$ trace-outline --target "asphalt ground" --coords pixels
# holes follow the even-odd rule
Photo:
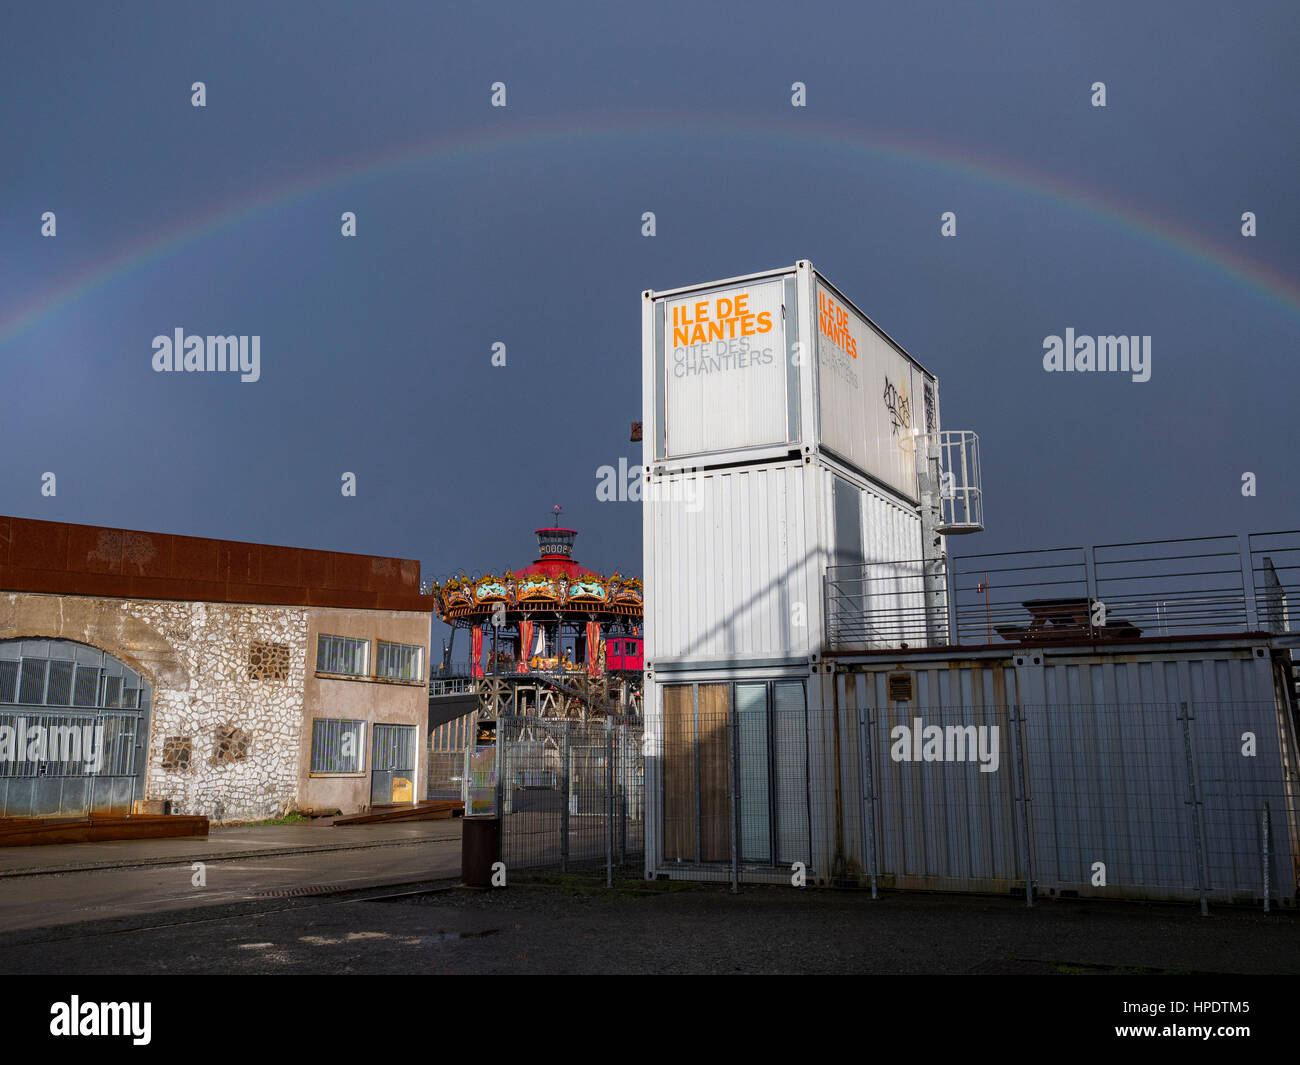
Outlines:
[[[1263,975],[1300,973],[1300,923],[1294,913],[1219,907],[1203,918],[1195,906],[1069,900],[1041,901],[1031,909],[1021,899],[889,893],[874,901],[864,892],[747,886],[734,896],[723,886],[619,880],[612,891],[596,880],[553,876],[493,890],[465,889],[449,881],[298,897],[260,897],[208,906],[17,930],[0,935],[0,972],[11,974],[786,974]]]

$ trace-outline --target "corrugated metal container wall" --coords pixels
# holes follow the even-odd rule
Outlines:
[[[1023,880],[1023,844],[1014,816],[1013,756],[1008,719],[1008,692],[1015,693],[1015,675],[1007,662],[992,661],[883,667],[862,673],[840,673],[821,677],[826,707],[838,699],[841,740],[842,827],[823,821],[819,829],[830,853],[839,839],[844,853],[831,857],[832,874],[865,884],[874,870],[882,887],[933,890],[1005,891]],[[912,729],[918,716],[925,727],[984,727],[996,753],[997,770],[980,772],[977,748],[965,762],[894,761],[896,727]],[[890,681],[905,675],[909,682],[903,691]]]
[[[1270,812],[1271,883],[1286,896],[1294,895],[1296,880],[1290,857],[1298,839],[1294,819],[1295,749],[1287,712],[1276,704],[1270,657],[1263,647],[1121,656],[1043,656],[1040,670],[1022,669],[1025,681],[1025,747],[1033,814],[1035,874],[1041,889],[1089,894],[1158,897],[1196,897],[1203,876],[1210,898],[1247,899],[1263,896],[1262,822],[1266,802]],[[1189,749],[1201,819],[1189,817]],[[1098,885],[1095,864],[1103,864],[1107,883]],[[1198,834],[1205,868],[1198,868]]]
[[[1271,661],[1265,648],[1221,645],[1136,654],[1033,651],[960,660],[900,656],[837,663],[851,672],[822,680],[825,706],[838,697],[844,799],[841,825],[823,819],[814,826],[825,851],[837,837],[846,842],[830,864],[844,873],[876,873],[884,886],[1004,892],[1032,875],[1038,893],[1195,900],[1203,885],[1208,899],[1247,900],[1262,897],[1266,853],[1271,895],[1294,901],[1298,850],[1296,746],[1288,709],[1275,698]],[[976,729],[978,741],[991,740],[980,755],[996,752],[997,769],[988,771],[948,749],[948,730]],[[922,730],[939,725],[945,742],[941,757],[917,759],[913,736],[919,718]],[[1271,818],[1266,852],[1262,829],[1265,803]],[[828,789],[829,781],[813,779],[810,787]]]
[[[828,564],[835,566],[873,565],[868,582],[857,570],[836,570],[835,600],[829,607],[842,616],[830,619],[839,637],[872,647],[896,646],[905,641],[917,646],[927,644],[921,559],[921,520],[915,507],[837,468],[821,466],[819,483],[823,494],[820,511],[828,536]],[[888,633],[878,633],[870,626],[873,616],[889,617]]]
[[[667,659],[709,660],[805,654],[819,630],[819,555],[806,527],[804,491],[808,475],[801,462],[660,475],[646,481],[646,659],[656,665]]]

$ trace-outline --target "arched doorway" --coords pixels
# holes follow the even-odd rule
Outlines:
[[[119,660],[98,648],[62,639],[0,639],[0,818],[130,812],[134,800],[144,795],[152,688],[146,679]]]

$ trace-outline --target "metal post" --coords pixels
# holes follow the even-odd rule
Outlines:
[[[738,784],[739,770],[737,732],[737,713],[733,693],[728,718],[729,743],[731,760],[730,784],[731,816],[730,847],[731,855],[731,893],[738,893],[738,841],[739,819],[739,801]]]
[[[941,520],[941,456],[937,437],[931,434],[916,437],[914,441],[916,448],[915,462],[921,499],[920,515],[922,526],[923,637],[929,646],[948,644],[948,635],[943,630],[942,620],[946,620],[946,612],[941,611],[940,597],[945,593],[945,583],[943,579],[944,559],[940,548],[941,536],[938,531]]]
[[[863,855],[869,871],[872,899],[878,899],[878,869],[877,840],[875,828],[875,803],[871,740],[874,730],[874,712],[865,708],[859,711],[860,762],[861,766]]]
[[[1088,631],[1090,640],[1097,636],[1092,625],[1092,612],[1094,603],[1100,599],[1096,569],[1095,546],[1089,546],[1082,549],[1085,572],[1086,592],[1088,603]]]
[[[498,859],[503,861],[503,856],[507,851],[505,842],[507,821],[504,806],[505,789],[504,782],[506,765],[504,764],[508,749],[505,743],[503,721],[498,714],[495,727],[496,769],[496,814],[499,826],[498,836]]]
[[[606,818],[606,873],[607,887],[612,888],[613,826],[613,742],[612,719],[607,715],[605,719],[606,743]]]
[[[571,779],[570,775],[571,747],[569,722],[566,718],[561,724],[561,783],[560,858],[561,872],[567,872],[570,838],[570,823]]]
[[[957,623],[955,561],[951,555],[946,555],[945,562],[946,613],[948,640],[949,646],[957,646],[960,642]]]
[[[1187,702],[1181,702],[1179,717],[1183,726],[1184,748],[1188,782],[1188,797],[1185,801],[1191,808],[1193,833],[1196,849],[1196,857],[1201,916],[1208,916],[1207,888],[1208,877],[1205,862],[1205,852],[1201,821],[1201,807],[1196,788],[1190,729],[1191,717]]]
[[[627,771],[631,760],[628,755],[628,723],[621,723],[618,728],[618,761],[615,778],[617,792],[619,821],[618,853],[620,866],[627,860]]]
[[[1034,898],[1034,869],[1032,856],[1031,835],[1029,830],[1030,814],[1028,787],[1025,775],[1025,762],[1023,750],[1023,715],[1018,704],[1010,706],[1011,741],[1013,745],[1014,779],[1013,801],[1019,807],[1020,815],[1017,819],[1025,861],[1025,894],[1027,907],[1032,907]]]
[[[1270,809],[1268,801],[1263,804],[1262,823],[1262,860],[1263,864],[1264,912],[1268,913],[1270,909],[1271,842],[1270,825]]]

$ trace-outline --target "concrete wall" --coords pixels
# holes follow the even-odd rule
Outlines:
[[[301,806],[315,809],[338,808],[346,813],[370,808],[370,750],[365,751],[365,772],[354,775],[311,775],[310,769],[313,718],[357,719],[367,721],[367,744],[371,743],[375,723],[415,726],[417,767],[415,797],[424,796],[427,750],[428,692],[427,678],[430,635],[430,615],[421,612],[314,609],[307,612],[307,667],[304,686],[304,723],[300,739],[298,788]],[[419,645],[424,649],[422,679],[415,683],[367,678],[342,678],[332,675],[320,675],[315,672],[317,637],[323,634],[367,639],[371,643],[370,668],[374,672],[378,640]]]

